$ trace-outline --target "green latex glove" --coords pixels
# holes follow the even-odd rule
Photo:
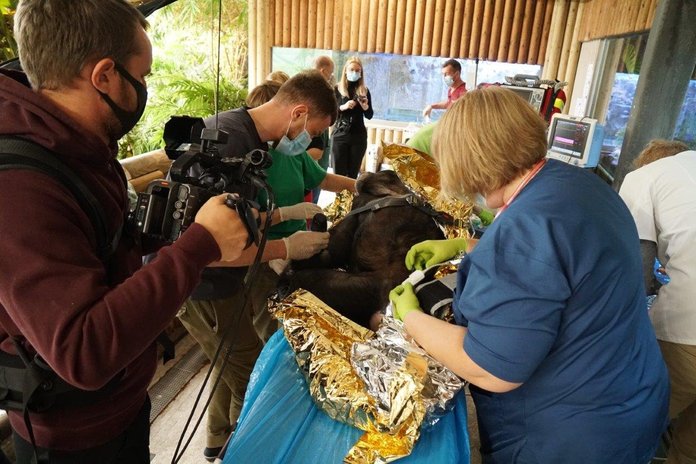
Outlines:
[[[424,241],[412,246],[406,255],[405,262],[406,267],[410,270],[417,269],[422,270],[436,264],[448,261],[467,249],[468,241],[464,238],[456,238],[458,239],[440,240],[430,240]]]
[[[407,314],[413,311],[417,311],[422,312],[419,302],[415,293],[413,287],[410,283],[406,283],[393,288],[389,294],[389,298],[392,304],[393,312],[395,318],[403,321]]]
[[[481,220],[483,225],[485,226],[489,226],[493,221],[495,217],[494,213],[490,211],[485,209],[481,209],[481,211],[477,213],[477,214]]]

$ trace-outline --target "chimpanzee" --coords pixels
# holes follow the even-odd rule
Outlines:
[[[427,205],[420,204],[392,170],[362,175],[357,183],[358,195],[354,198],[351,212],[330,230],[329,247],[321,253],[307,260],[293,262],[289,274],[289,291],[301,288],[309,291],[337,311],[359,324],[370,328],[371,318],[388,304],[388,292],[410,275],[404,264],[405,256],[412,245],[424,240],[445,238],[435,219],[440,216]]]

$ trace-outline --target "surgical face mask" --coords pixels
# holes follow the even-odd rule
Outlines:
[[[287,136],[292,120],[291,121],[285,134],[278,143],[274,146],[274,150],[286,156],[296,156],[304,153],[311,142],[312,138],[306,129],[308,115],[306,117],[303,131],[292,140]]]
[[[361,72],[357,71],[350,71],[350,70],[346,72],[346,76],[347,80],[351,82],[358,82],[361,76]]]
[[[450,87],[454,84],[454,78],[451,76],[448,75],[444,76],[444,81],[447,86]]]
[[[107,94],[97,90],[100,95],[109,106],[120,123],[121,127],[120,133],[115,135],[117,140],[121,138],[133,128],[141,118],[146,106],[148,95],[147,88],[139,81],[129,74],[123,66],[115,62],[115,69],[132,85],[135,90],[137,98],[137,103],[135,111],[127,111],[117,105]]]

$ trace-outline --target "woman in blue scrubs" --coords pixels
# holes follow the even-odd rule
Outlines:
[[[458,198],[482,193],[489,208],[499,208],[499,214],[472,251],[461,260],[455,297],[455,326],[422,313],[410,284],[397,287],[390,295],[396,316],[404,321],[406,330],[430,353],[471,384],[471,393],[476,405],[483,463],[599,463],[626,464],[647,463],[653,456],[661,433],[666,429],[669,386],[666,370],[647,314],[638,236],[632,217],[617,194],[594,174],[555,160],[546,160],[545,122],[527,103],[506,88],[494,87],[472,91],[461,97],[443,116],[434,135],[433,153],[441,169],[442,192]],[[414,246],[407,257],[407,267],[420,269],[449,258],[466,249],[466,240],[428,241]]]

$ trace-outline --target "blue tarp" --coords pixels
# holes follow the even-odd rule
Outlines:
[[[342,463],[344,457],[362,435],[363,431],[332,419],[315,405],[308,391],[306,382],[296,363],[293,352],[283,335],[279,330],[267,343],[259,358],[253,371],[238,424],[223,460],[224,464],[241,464],[254,463],[265,464],[320,463],[325,464]],[[430,430],[423,431],[411,455],[398,460],[398,464],[427,463],[439,464],[469,463],[469,441],[467,426],[465,394],[462,390],[456,397],[454,410],[446,415]]]

